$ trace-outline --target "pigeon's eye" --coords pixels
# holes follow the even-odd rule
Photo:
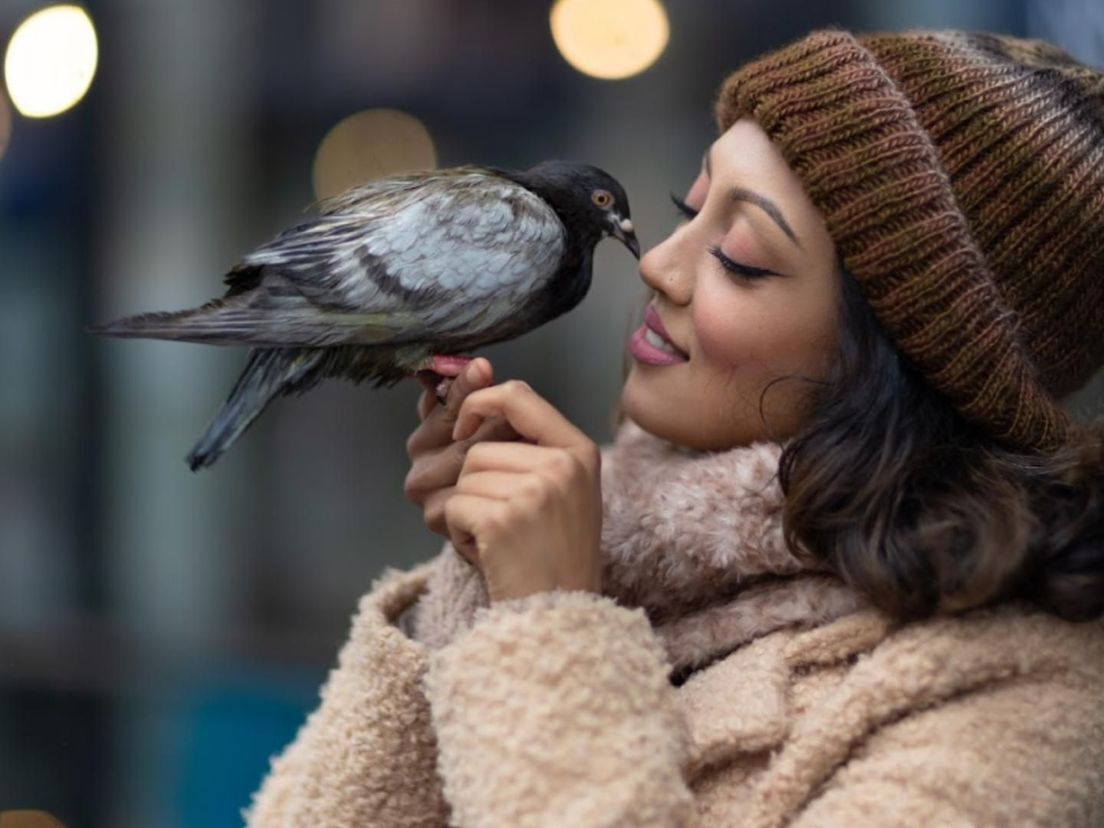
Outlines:
[[[592,196],[592,200],[595,205],[602,209],[609,209],[612,205],[614,201],[612,194],[608,191],[603,189],[593,191]]]

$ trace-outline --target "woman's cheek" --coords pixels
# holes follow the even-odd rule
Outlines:
[[[704,360],[717,369],[726,371],[736,369],[753,359],[757,344],[762,338],[761,325],[754,320],[746,319],[740,308],[730,301],[719,291],[711,291],[695,297],[694,317],[696,338]]]

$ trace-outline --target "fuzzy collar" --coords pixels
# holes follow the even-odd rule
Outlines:
[[[782,537],[783,495],[776,475],[782,447],[765,441],[718,452],[695,451],[668,443],[625,419],[618,430],[613,444],[602,448],[602,490],[604,513],[602,533],[603,593],[625,607],[644,609],[667,651],[674,679],[680,681],[691,671],[725,655],[748,641],[787,626],[817,627],[870,604],[828,571],[802,563],[787,549]],[[488,598],[480,572],[446,543],[410,624],[415,637],[433,648],[447,643],[472,624],[476,608],[488,606]]]

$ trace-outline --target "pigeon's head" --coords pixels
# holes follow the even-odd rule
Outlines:
[[[591,165],[567,161],[553,160],[540,163],[525,172],[526,184],[552,205],[571,233],[577,234],[580,242],[594,244],[606,235],[620,240],[639,260],[640,246],[635,235],[627,197],[621,184],[605,171]]]

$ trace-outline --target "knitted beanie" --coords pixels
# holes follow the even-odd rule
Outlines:
[[[924,31],[856,36],[840,29],[818,31],[745,65],[725,80],[716,104],[716,120],[722,132],[740,117],[753,117],[775,143],[826,220],[829,233],[869,305],[899,349],[966,419],[1009,446],[1030,451],[1050,451],[1061,445],[1074,425],[1057,400],[1082,387],[1104,361],[1104,77],[1047,42],[974,32]]]

